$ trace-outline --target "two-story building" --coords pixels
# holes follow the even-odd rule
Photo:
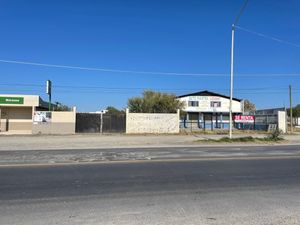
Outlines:
[[[184,110],[186,114],[184,118],[182,118],[183,125],[186,127],[191,126],[197,127],[200,129],[213,129],[217,128],[222,129],[229,129],[229,117],[230,97],[228,96],[212,92],[206,90],[199,92],[178,96],[177,98],[186,104]],[[241,115],[243,112],[243,102],[241,99],[233,98],[232,101],[232,111],[233,115]]]

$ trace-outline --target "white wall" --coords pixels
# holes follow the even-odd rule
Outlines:
[[[184,97],[178,99],[185,103],[185,107],[184,111],[191,112],[229,112],[229,108],[230,100],[226,98],[215,96],[188,96]],[[243,109],[242,102],[241,102],[234,100],[232,102],[232,109],[234,113],[242,113]],[[215,108],[211,107],[211,102],[213,102],[214,101],[220,101],[221,103],[221,107]],[[198,101],[200,106],[196,107],[188,106],[188,101]]]
[[[296,126],[300,126],[300,117],[296,117],[298,118],[295,118],[295,124]]]
[[[287,125],[286,112],[284,111],[278,111],[278,129],[280,130],[284,133],[288,132],[287,131]]]
[[[126,114],[126,133],[132,134],[155,133],[153,134],[166,133],[179,133],[179,109],[177,113],[142,113],[130,113],[127,109]]]

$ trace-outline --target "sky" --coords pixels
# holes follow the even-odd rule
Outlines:
[[[107,69],[107,71],[82,69],[39,66],[0,62],[0,94],[36,94],[47,100],[45,89],[46,80],[50,79],[53,84],[53,100],[72,106],[77,106],[78,111],[86,112],[104,109],[108,106],[113,106],[121,109],[126,107],[128,98],[140,96],[144,90],[149,89],[181,95],[204,90],[210,90],[229,96],[230,67],[231,26],[245,0],[105,0],[73,1],[57,0],[47,1],[29,0],[25,1],[1,0],[0,15],[1,38],[0,45],[0,60],[29,62],[90,68]],[[234,97],[249,100],[256,104],[257,108],[289,107],[288,88],[292,84],[294,105],[299,104],[300,94],[300,0],[250,0],[238,24],[242,28],[255,32],[250,33],[242,29],[236,29],[234,55]],[[258,32],[282,40],[281,42],[257,35]],[[140,73],[140,71],[147,72],[157,73]]]

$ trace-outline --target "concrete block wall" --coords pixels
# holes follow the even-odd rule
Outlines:
[[[287,116],[285,111],[278,111],[278,129],[280,130],[284,133],[288,132],[287,131]]]
[[[131,134],[144,134],[148,133],[155,134],[170,134],[179,133],[179,109],[177,113],[130,113],[128,109],[126,111],[126,133]]]
[[[51,122],[47,123],[34,123],[32,133],[35,134],[75,134],[76,113],[76,108],[74,108],[73,111],[69,112],[52,112],[52,115]]]

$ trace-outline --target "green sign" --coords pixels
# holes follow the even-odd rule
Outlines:
[[[24,98],[22,97],[6,97],[0,96],[0,104],[24,104]]]

